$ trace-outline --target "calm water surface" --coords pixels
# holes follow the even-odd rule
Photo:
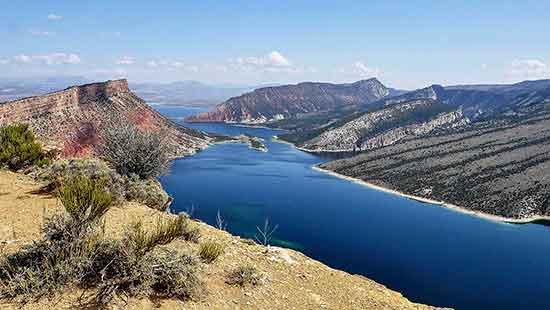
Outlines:
[[[173,209],[182,211],[195,206],[193,216],[214,225],[217,211],[226,219],[230,233],[250,238],[254,236],[257,225],[261,225],[266,217],[280,226],[275,235],[275,244],[296,249],[332,267],[363,275],[400,292],[412,301],[438,306],[453,307],[457,309],[550,309],[550,229],[544,226],[500,224],[374,190],[312,170],[312,166],[324,160],[319,157],[296,150],[289,145],[270,141],[271,137],[280,132],[274,130],[237,127],[220,124],[185,124],[190,127],[210,132],[231,135],[246,133],[266,139],[267,153],[255,151],[242,144],[225,144],[213,146],[194,156],[175,161],[170,175],[160,179],[165,188],[175,199]],[[157,107],[159,111],[171,117],[179,117],[198,112],[198,109]]]

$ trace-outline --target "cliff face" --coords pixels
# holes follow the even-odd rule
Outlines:
[[[310,82],[283,86],[262,88],[238,97],[232,98],[217,106],[213,111],[202,113],[189,117],[186,121],[199,122],[226,122],[261,123],[288,118],[301,114],[334,109],[341,107],[369,103],[389,95],[390,90],[374,78],[349,84],[314,83]]]
[[[336,128],[325,131],[318,136],[302,144],[303,148],[314,151],[351,151],[355,149],[368,150],[393,144],[403,139],[426,134],[437,129],[462,126],[468,123],[467,119],[463,117],[462,111],[448,108],[432,100],[414,100],[404,103],[395,105],[365,114]]]
[[[99,139],[98,134],[106,125],[115,126],[123,122],[130,122],[145,130],[161,131],[166,134],[168,141],[177,147],[177,155],[181,156],[192,153],[197,149],[207,147],[208,137],[200,133],[173,123],[148,106],[144,101],[129,91],[126,79],[76,86],[42,96],[31,97],[0,104],[0,126],[12,123],[26,123],[30,125],[38,139],[44,143],[46,147],[58,149],[66,156],[82,155],[92,151]]]

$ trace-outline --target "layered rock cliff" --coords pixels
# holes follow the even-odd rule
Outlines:
[[[464,118],[461,110],[450,109],[432,100],[421,99],[395,105],[372,112],[367,113],[339,127],[325,131],[318,136],[305,142],[301,146],[306,149],[314,151],[339,151],[368,150],[393,144],[405,138],[426,134],[437,129],[462,126],[468,123],[468,119]]]
[[[264,123],[296,116],[301,114],[336,109],[340,107],[369,103],[389,95],[391,91],[376,79],[370,79],[348,84],[315,83],[309,82],[291,85],[261,88],[249,93],[244,94],[238,97],[234,97],[219,105],[213,111],[197,114],[186,119],[191,122],[228,122],[251,123]]]
[[[70,87],[66,89],[41,96],[31,97],[0,104],[0,126],[12,123],[28,123],[37,137],[46,147],[58,149],[66,156],[82,155],[92,151],[99,138],[99,132],[106,126],[113,126],[125,122],[130,122],[145,130],[153,130],[162,132],[170,143],[176,147],[178,156],[190,154],[207,146],[209,138],[202,133],[177,125],[161,115],[150,107],[141,99],[130,91],[126,80],[117,80]]]

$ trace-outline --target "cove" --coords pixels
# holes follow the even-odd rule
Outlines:
[[[194,209],[193,216],[214,226],[217,210],[228,223],[228,232],[251,239],[266,217],[279,227],[275,234],[274,244],[295,249],[334,268],[365,276],[403,294],[407,298],[415,302],[461,309],[550,309],[550,234],[550,227],[533,224],[516,225],[494,222],[375,190],[313,170],[311,167],[326,160],[317,156],[300,151],[287,144],[271,141],[271,137],[280,133],[276,130],[241,127],[219,124],[183,124],[187,126],[209,132],[228,135],[248,134],[265,138],[268,153],[252,150],[243,144],[223,144],[215,145],[193,156],[174,161],[170,174],[161,178],[161,183],[174,199],[172,209],[179,211]],[[175,119],[197,112],[197,109],[155,106],[161,113]]]

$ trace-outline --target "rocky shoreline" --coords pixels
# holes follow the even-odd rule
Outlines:
[[[318,166],[313,166],[312,169],[341,179],[365,186],[370,188],[420,202],[423,203],[446,208],[453,211],[477,217],[494,222],[501,223],[526,224],[541,221],[550,221],[550,217],[546,216],[535,216],[527,218],[518,219],[514,218],[509,218],[476,211],[459,206],[453,204],[424,197],[409,194],[377,185],[360,179],[351,177],[326,169],[324,169]]]

